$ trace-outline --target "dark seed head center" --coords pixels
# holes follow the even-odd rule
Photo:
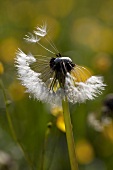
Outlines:
[[[64,87],[66,74],[69,72],[70,73],[73,68],[75,65],[76,64],[73,64],[71,59],[68,57],[58,57],[56,58],[51,58],[50,63],[50,67],[55,73],[55,79],[57,79],[58,80],[61,87]]]

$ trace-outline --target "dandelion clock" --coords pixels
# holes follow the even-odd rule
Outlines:
[[[61,104],[62,99],[66,96],[69,102],[74,103],[79,102],[79,103],[94,99],[97,95],[101,93],[101,90],[104,90],[103,78],[101,77],[96,76],[92,76],[90,72],[84,67],[78,65],[73,62],[70,58],[66,56],[62,56],[56,48],[55,45],[50,42],[47,33],[47,27],[48,26],[44,25],[42,26],[37,28],[32,34],[26,35],[25,40],[32,43],[36,43],[43,47],[46,50],[51,53],[51,57],[44,56],[40,55],[35,56],[29,53],[30,54],[25,54],[24,52],[19,49],[16,56],[15,65],[17,67],[19,78],[22,82],[23,85],[27,88],[27,92],[31,94],[37,99],[41,101],[46,102],[57,105]],[[51,51],[45,47],[40,43],[41,38],[45,38],[50,44],[52,46],[54,51]],[[35,72],[32,68],[32,64],[34,66],[36,71]]]

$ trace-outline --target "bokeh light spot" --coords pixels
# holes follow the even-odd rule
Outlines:
[[[94,151],[92,146],[87,140],[83,139],[81,140],[79,140],[76,144],[75,148],[78,161],[80,164],[89,164],[92,160],[93,162],[94,156]]]
[[[13,100],[16,101],[20,100],[24,97],[25,93],[24,94],[25,89],[21,84],[16,81],[15,81],[11,84],[10,84],[9,88],[9,92]]]
[[[99,53],[94,57],[93,62],[93,66],[97,69],[103,72],[104,72],[108,71],[111,67],[112,63],[110,56],[106,53]]]
[[[4,73],[4,68],[2,62],[0,62],[0,75]]]
[[[80,44],[80,45],[84,45],[90,48],[94,51],[99,52],[99,51],[108,52],[113,52],[113,30],[109,27],[102,25],[102,24],[99,20],[92,18],[80,18],[75,21],[74,21],[71,34],[71,38],[73,42],[76,42]]]
[[[63,113],[63,111],[61,107],[52,107],[51,110],[52,115],[56,116],[64,114]]]
[[[113,1],[111,0],[107,1],[103,1],[102,5],[101,3],[100,13],[99,11],[99,16],[100,18],[108,23],[112,23],[113,21]]]
[[[109,125],[105,126],[104,129],[103,133],[105,137],[113,142],[113,120]]]
[[[16,40],[13,38],[6,38],[8,39],[4,39],[1,43],[0,49],[1,53],[1,59],[5,62],[13,62],[14,60],[16,49],[18,48],[18,44]]]
[[[76,1],[72,0],[65,0],[65,4],[64,1],[56,0],[48,0],[47,2],[47,6],[50,13],[51,14],[56,17],[66,17],[72,10],[74,6]]]

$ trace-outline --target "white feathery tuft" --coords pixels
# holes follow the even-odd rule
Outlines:
[[[36,43],[40,41],[41,38],[46,36],[47,32],[47,25],[45,24],[44,23],[41,27],[37,26],[36,31],[33,31],[33,33],[28,33],[28,35],[25,35],[24,39],[28,42],[32,43]]]
[[[101,132],[104,130],[104,125],[100,120],[96,118],[96,114],[94,113],[90,113],[88,116],[88,122],[89,126],[93,127],[96,131]]]
[[[38,73],[34,71],[30,68],[30,64],[31,64],[37,61],[36,60],[35,57],[31,54],[26,55],[24,52],[19,49],[17,52],[15,61],[15,65],[17,69],[19,77],[19,78],[22,82],[22,83],[26,88],[27,90],[25,91],[33,95],[34,97],[35,98],[41,101],[57,105],[61,105],[62,99],[64,99],[64,96],[67,96],[68,101],[74,104],[75,103],[79,102],[80,103],[84,102],[87,100],[92,100],[100,94],[101,94],[101,91],[105,89],[103,88],[106,86],[103,82],[103,78],[102,77],[92,76],[85,82],[76,82],[75,78],[68,73],[67,74],[65,77],[65,83],[63,88],[59,87],[54,93],[54,91],[49,89],[45,82],[40,78],[41,73],[42,72]],[[29,42],[33,43],[37,43],[41,46],[46,50],[55,55],[55,53],[45,47],[41,44],[39,43],[40,39],[46,36],[47,32],[47,28],[46,24],[44,24],[40,27],[37,27],[33,34],[29,33],[30,34],[26,35],[24,39]],[[69,57],[61,57],[60,59],[66,59],[71,60]],[[54,59],[57,61],[58,60],[59,61],[59,58]]]
[[[45,84],[39,77],[41,73],[34,72],[30,67],[29,64],[36,62],[36,59],[31,54],[27,55],[19,49],[16,56],[15,63],[16,67],[18,72],[19,78],[22,82],[22,86],[23,85],[28,89],[25,91],[33,95],[34,97],[35,98],[41,101],[57,105],[61,105],[61,95],[63,91],[62,89],[59,89],[56,93],[51,90],[49,90]]]
[[[92,100],[100,94],[101,94],[101,91],[104,90],[105,84],[103,84],[103,78],[101,77],[93,76],[89,78],[86,82],[79,82],[73,83],[73,77],[68,73],[66,77],[65,84],[64,88],[60,88],[55,92],[52,90],[48,89],[47,85],[41,80],[39,76],[42,74],[34,71],[30,68],[30,64],[31,64],[37,61],[36,60],[35,57],[31,54],[26,55],[25,53],[20,50],[18,50],[16,59],[15,60],[15,65],[16,65],[19,77],[19,78],[22,82],[22,83],[27,89],[26,91],[34,96],[34,98],[35,98],[41,101],[53,104],[60,105],[61,105],[61,102],[65,94],[67,97],[69,102],[73,103],[73,104],[78,102],[81,103],[86,101],[87,100]]]
[[[40,41],[40,37],[36,36],[38,35],[33,35],[32,33],[28,33],[28,35],[25,35],[24,39],[29,42],[32,43],[36,43]]]
[[[67,76],[66,79],[65,88],[65,92],[69,101],[70,102],[75,103],[79,102],[80,103],[85,102],[87,100],[92,100],[96,97],[97,97],[98,94],[101,94],[101,90],[104,90],[105,84],[103,84],[103,79],[102,77],[92,76],[85,82],[79,82],[75,83],[75,86],[73,83],[71,77]]]
[[[41,37],[42,37],[46,36],[47,32],[47,25],[45,24],[44,23],[41,27],[37,26],[36,31],[34,31],[35,34]]]

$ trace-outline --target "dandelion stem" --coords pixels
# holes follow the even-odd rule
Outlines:
[[[67,143],[68,147],[70,162],[71,166],[71,170],[78,170],[78,166],[76,158],[75,149],[74,145],[75,146],[73,135],[72,128],[72,127],[70,115],[68,102],[66,96],[64,100],[62,100],[62,103],[64,118],[66,130]]]

